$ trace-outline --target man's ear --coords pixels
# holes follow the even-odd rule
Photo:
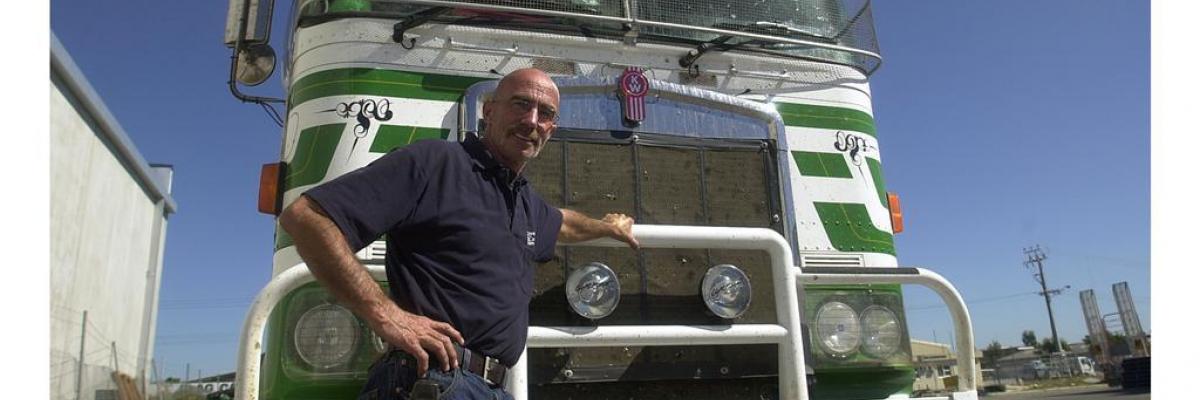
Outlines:
[[[485,121],[490,120],[490,117],[492,110],[493,99],[489,99],[484,102],[482,109],[483,115]]]

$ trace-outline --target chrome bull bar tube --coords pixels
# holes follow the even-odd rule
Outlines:
[[[257,399],[261,360],[260,355],[263,349],[263,335],[269,315],[284,296],[303,285],[315,281],[306,264],[300,263],[275,276],[259,293],[254,300],[247,315],[242,331],[239,345],[235,386],[235,399]],[[386,280],[385,268],[381,265],[365,265],[375,280]]]
[[[710,248],[764,250],[770,254],[778,324],[564,327],[529,327],[527,348],[680,345],[779,344],[779,376],[780,398],[805,400],[809,398],[803,375],[805,370],[798,293],[806,283],[836,284],[892,283],[924,285],[936,291],[950,308],[956,329],[959,369],[966,372],[959,382],[959,392],[952,393],[951,399],[976,399],[973,332],[965,304],[957,290],[938,274],[921,268],[809,268],[802,271],[794,267],[791,249],[783,237],[771,229],[653,225],[634,225],[634,233],[643,248]],[[236,381],[236,399],[258,399],[263,334],[269,314],[286,294],[315,280],[305,264],[298,264],[277,275],[257,295],[246,317],[239,344]],[[527,357],[524,353],[510,371],[506,387],[516,400],[528,399]],[[611,239],[599,239],[575,245],[603,247],[622,247],[627,245]],[[366,265],[375,280],[386,279],[385,267],[379,265]]]
[[[562,347],[701,345],[773,343],[779,346],[779,378],[780,398],[807,400],[808,396],[804,378],[804,344],[802,338],[798,297],[791,250],[786,240],[775,231],[763,228],[747,228],[653,225],[634,225],[634,234],[643,248],[679,248],[764,250],[770,254],[778,324],[705,325],[565,327],[530,327],[526,348]],[[527,360],[525,354],[510,371],[506,389],[517,400],[526,400],[528,396]],[[575,246],[623,247],[628,245],[611,239],[599,239],[577,244]]]
[[[809,284],[913,284],[925,286],[937,293],[949,308],[955,328],[955,335],[957,350],[957,363],[959,370],[958,391],[951,394],[950,399],[956,400],[977,399],[977,389],[973,329],[964,300],[952,284],[939,274],[922,268],[872,268],[850,267],[811,267],[795,271],[796,283],[800,285]]]

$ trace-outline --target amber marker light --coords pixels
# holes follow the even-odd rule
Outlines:
[[[283,163],[271,163],[262,165],[260,176],[260,181],[258,197],[258,211],[265,214],[278,215],[280,212],[279,190],[279,185]]]
[[[899,196],[897,194],[889,192],[887,193],[888,205],[890,212],[893,233],[896,234],[900,233],[904,230],[903,215],[901,209]]]

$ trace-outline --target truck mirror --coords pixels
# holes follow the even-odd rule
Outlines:
[[[224,39],[226,46],[232,48],[238,45],[238,34],[244,32],[241,42],[243,44],[266,44],[269,40],[273,6],[273,0],[229,0],[229,4]]]
[[[267,43],[254,43],[256,44],[245,45],[238,53],[236,69],[236,78],[238,82],[248,86],[255,86],[265,81],[272,73],[275,67],[276,59],[274,50]]]

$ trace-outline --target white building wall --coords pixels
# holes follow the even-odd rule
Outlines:
[[[80,399],[93,399],[96,389],[116,389],[111,373],[115,370],[139,380],[153,352],[146,336],[152,338],[166,219],[163,202],[170,199],[157,198],[146,180],[135,171],[145,163],[117,150],[126,143],[113,143],[111,131],[113,122],[100,123],[82,98],[94,95],[80,92],[66,81],[58,69],[52,68],[50,87],[50,299],[51,341],[50,399],[76,399],[77,380],[82,376]],[[82,334],[84,369],[78,369]],[[105,110],[100,118],[110,118]],[[86,327],[83,321],[85,310],[87,314]]]

